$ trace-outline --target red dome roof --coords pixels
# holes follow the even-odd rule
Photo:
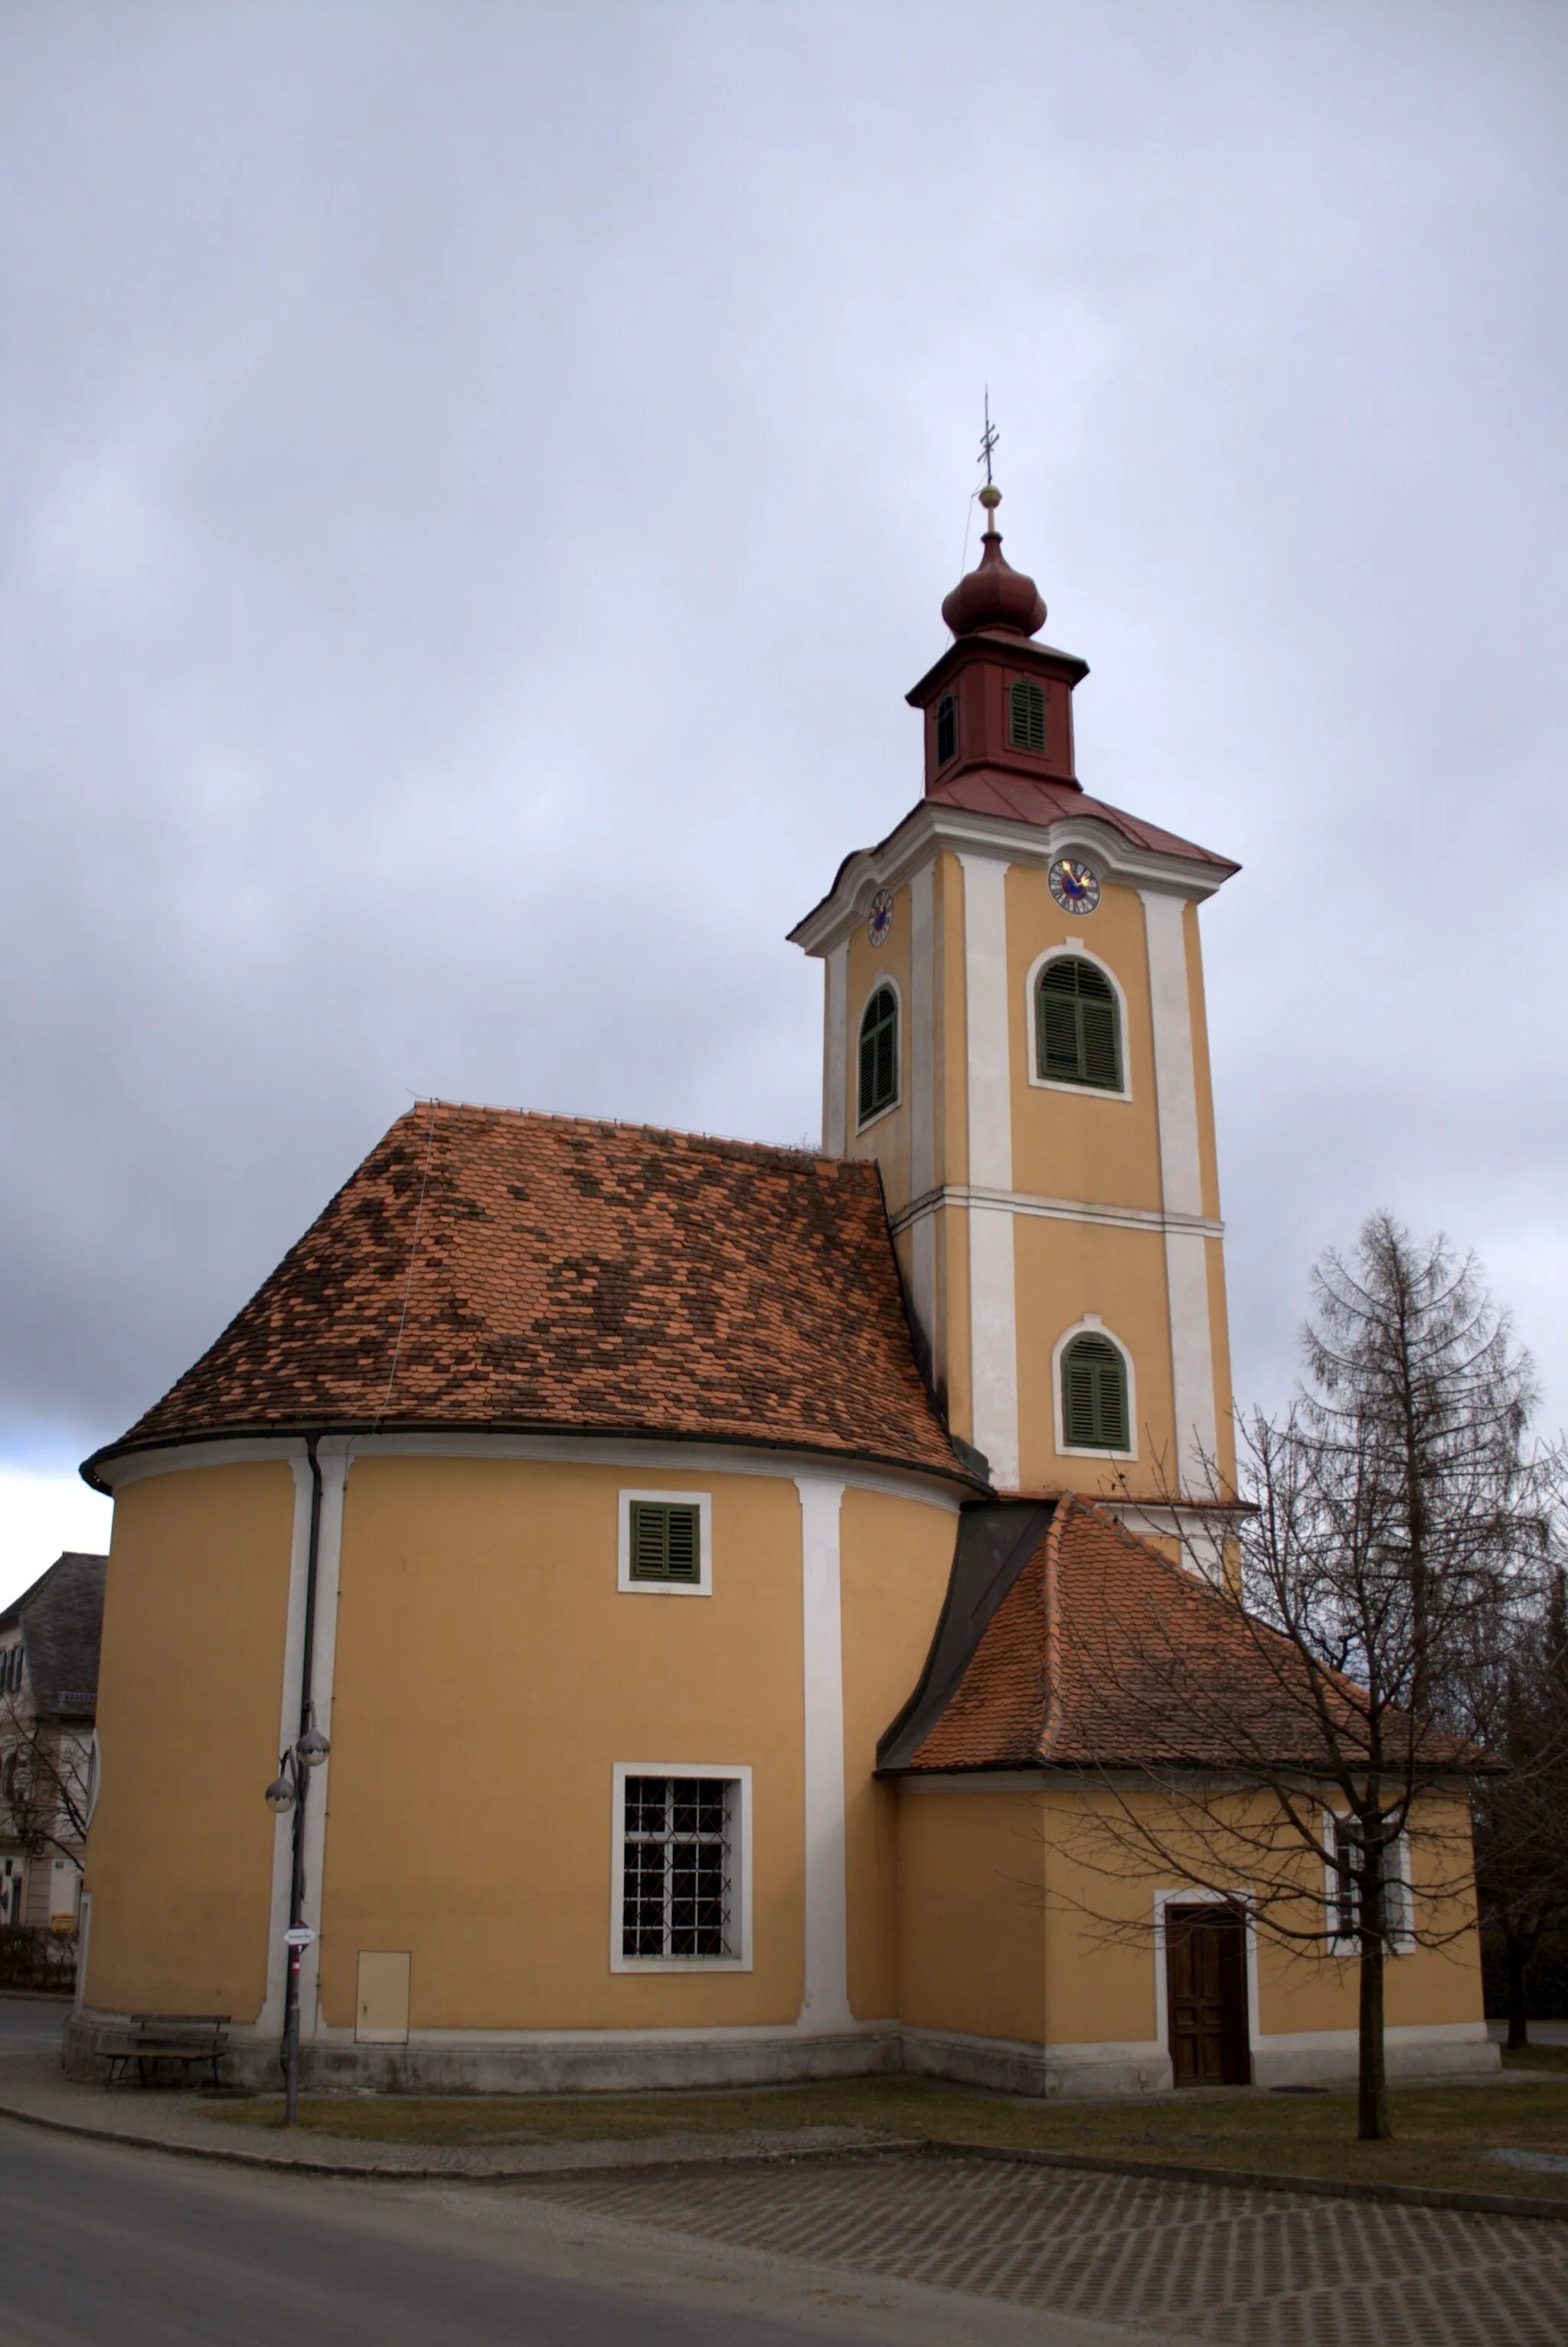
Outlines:
[[[1001,556],[1001,538],[995,527],[995,507],[1001,495],[989,484],[979,496],[988,511],[989,526],[982,539],[980,561],[946,598],[941,607],[943,619],[957,638],[994,628],[1032,637],[1045,622],[1048,609],[1032,578],[1013,569]]]

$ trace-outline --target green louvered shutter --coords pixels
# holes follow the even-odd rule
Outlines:
[[[1102,969],[1070,952],[1050,961],[1040,974],[1037,996],[1037,1034],[1039,1073],[1048,1079],[1118,1091],[1122,1088],[1121,1047],[1118,1005],[1113,989]]]
[[[1009,746],[1043,753],[1046,744],[1044,693],[1040,685],[1020,680],[1009,687]]]
[[[1115,1346],[1107,1338],[1089,1334],[1076,1338],[1068,1348],[1061,1364],[1063,1427],[1066,1440],[1071,1448],[1124,1450],[1129,1447],[1129,1418],[1125,1364]]]
[[[635,1580],[695,1583],[700,1579],[700,1510],[693,1504],[634,1501],[630,1503],[630,1575]]]
[[[859,1041],[858,1121],[862,1122],[897,1098],[898,1046],[897,998],[890,988],[883,986],[874,994],[862,1019]]]

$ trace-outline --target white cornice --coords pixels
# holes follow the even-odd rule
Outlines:
[[[322,1439],[321,1454],[346,1455],[349,1465],[364,1458],[385,1457],[500,1460],[673,1471],[694,1476],[764,1476],[797,1481],[815,1478],[900,1498],[918,1500],[955,1513],[971,1489],[935,1474],[874,1466],[834,1455],[748,1446],[587,1435],[493,1433],[456,1430],[333,1435]],[[292,1462],[303,1453],[302,1439],[279,1436],[194,1440],[128,1454],[103,1462],[98,1471],[113,1491],[149,1477],[186,1471],[277,1460]]]
[[[890,1220],[895,1235],[945,1206],[1014,1214],[1160,1233],[1176,1231],[1223,1239],[1225,1225],[1217,1220],[1152,1209],[1086,1202],[961,1184],[946,1184],[931,1189],[911,1202]]]
[[[1044,868],[1075,844],[1088,849],[1110,881],[1199,902],[1214,893],[1232,870],[1184,856],[1138,846],[1105,817],[1089,811],[1070,811],[1047,826],[981,814],[923,799],[883,843],[846,858],[831,892],[788,935],[810,955],[825,954],[858,924],[871,894],[880,887],[896,889],[938,853],[948,850]]]

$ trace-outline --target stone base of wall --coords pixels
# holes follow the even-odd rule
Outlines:
[[[819,2037],[782,2031],[777,2035],[600,2040],[549,2036],[411,2038],[406,2044],[360,2044],[346,2036],[301,2048],[301,2082],[303,2091],[364,2090],[415,2094],[628,2092],[779,2085],[905,2071],[1013,2094],[1075,2099],[1160,2092],[1172,2086],[1171,2058],[1153,2045],[1040,2045],[884,2024]],[[1481,2078],[1497,2074],[1501,2055],[1490,2039],[1445,2030],[1394,2029],[1388,2034],[1386,2055],[1389,2079]],[[1258,2086],[1353,2085],[1358,2062],[1354,2032],[1336,2032],[1254,2049],[1254,2080]],[[124,2031],[125,2017],[82,2010],[65,2031],[64,2061],[67,2075],[88,2082],[102,2079],[105,2040]],[[236,2030],[220,2066],[225,2084],[265,2092],[280,2086],[278,2040]]]
[[[480,2034],[432,2041],[415,2034],[406,2043],[316,2042],[301,2046],[301,2087],[305,2093],[355,2089],[412,2094],[620,2092],[768,2086],[897,2072],[903,2065],[898,2030],[892,2025],[821,2037],[782,2032],[776,2036],[589,2040],[540,2036],[487,2040]],[[105,2041],[122,2035],[126,2018],[85,2010],[74,2015],[65,2030],[63,2055],[67,2075],[84,2081],[102,2080]],[[281,2085],[279,2040],[233,2029],[220,2073],[227,2086],[272,2092]]]

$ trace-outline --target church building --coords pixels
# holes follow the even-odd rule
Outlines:
[[[1085,794],[1075,771],[1072,702],[1086,663],[1039,641],[1046,606],[1003,555],[989,485],[982,555],[941,607],[951,641],[908,696],[922,723],[923,789],[886,837],[849,856],[792,938],[825,968],[823,1137],[817,1153],[432,1100],[403,1114],[204,1357],[83,1472],[114,1499],[73,2068],[134,2014],[227,2015],[232,2075],[275,2080],[295,1925],[299,2031],[306,2084],[531,2089],[769,2082],[903,2068],[1045,2094],[1353,2075],[1357,1987],[1321,1881],[1322,1948],[1289,1959],[1248,1925],[1245,1891],[1199,1911],[1159,1870],[1116,1886],[1119,1929],[1096,1920],[1061,1824],[1150,1756],[1110,1676],[1084,1663],[1142,1609],[1250,1699],[1191,1504],[1234,1471],[1225,1272],[1198,916],[1235,865]],[[1390,2070],[1488,2068],[1474,1931],[1389,1964]]]

